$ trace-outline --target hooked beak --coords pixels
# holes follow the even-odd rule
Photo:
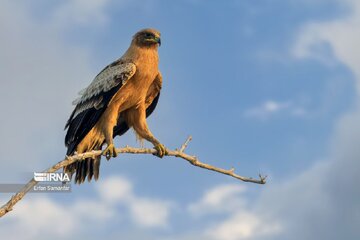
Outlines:
[[[160,47],[161,45],[161,38],[160,37],[156,37],[155,40],[159,45]]]

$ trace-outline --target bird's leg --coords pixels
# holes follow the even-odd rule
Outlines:
[[[149,129],[147,125],[146,119],[145,104],[142,104],[136,108],[130,109],[132,110],[128,112],[128,121],[131,121],[130,125],[133,126],[133,127],[136,132],[140,137],[145,139],[153,144],[155,149],[157,150],[157,154],[156,155],[161,158],[165,155],[167,154],[167,152],[165,146],[158,141],[153,135]]]
[[[115,108],[112,109],[108,108],[105,112],[102,118],[101,127],[102,125],[102,131],[105,137],[105,141],[107,145],[106,149],[102,151],[102,155],[105,156],[108,161],[111,157],[117,157],[118,155],[116,151],[116,149],[113,143],[113,129],[116,124],[118,114]]]
[[[140,121],[139,124],[134,124],[133,126],[137,134],[141,137],[152,143],[157,151],[156,157],[157,156],[161,158],[165,155],[168,153],[167,152],[165,146],[162,144],[156,139],[148,128],[146,121],[145,119],[144,121]]]

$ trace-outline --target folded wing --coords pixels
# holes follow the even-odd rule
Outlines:
[[[69,119],[64,129],[68,129],[65,139],[65,144],[68,148],[67,155],[73,154],[77,146],[86,135],[95,125],[101,117],[112,98],[121,87],[125,85],[128,80],[136,73],[136,65],[132,63],[125,63],[120,60],[118,60],[104,68],[95,78],[91,84],[87,88],[80,92],[81,96],[72,103],[76,106]]]

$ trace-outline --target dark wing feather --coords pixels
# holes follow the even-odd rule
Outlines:
[[[65,127],[68,129],[65,139],[65,144],[68,148],[67,155],[73,154],[77,146],[86,135],[95,125],[105,111],[107,106],[115,94],[126,82],[129,79],[134,75],[136,68],[134,64],[130,63],[123,63],[120,61],[116,61],[108,66],[98,74],[92,83],[82,93],[82,97],[75,101],[76,106],[69,119]]]

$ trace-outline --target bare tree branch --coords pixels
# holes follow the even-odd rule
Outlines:
[[[235,170],[236,169],[232,168],[228,170],[220,168],[204,163],[200,162],[197,157],[185,154],[184,151],[193,137],[189,136],[180,149],[172,150],[166,149],[166,156],[173,156],[184,159],[193,165],[202,168],[224,174],[245,182],[249,182],[259,184],[266,184],[266,177],[259,175],[259,179],[256,179],[245,177],[235,174]],[[57,171],[62,168],[71,164],[77,161],[81,161],[87,158],[93,158],[97,156],[101,155],[102,151],[98,150],[70,156],[66,156],[66,158],[43,172],[52,173]],[[19,192],[12,196],[10,200],[0,208],[0,217],[4,216],[7,213],[12,210],[13,206],[23,198],[27,192],[28,192],[39,183],[32,178]],[[142,148],[135,148],[127,146],[123,148],[116,149],[117,153],[142,154],[155,154],[158,152],[154,149]]]

